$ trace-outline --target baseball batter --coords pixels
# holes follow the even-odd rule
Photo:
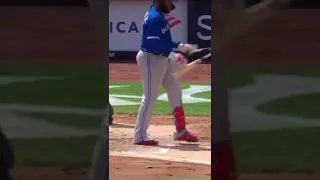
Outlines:
[[[142,76],[143,86],[144,91],[136,122],[133,143],[139,145],[158,145],[158,141],[155,140],[148,136],[147,131],[155,103],[158,97],[161,86],[162,84],[167,93],[169,101],[173,114],[176,128],[176,132],[174,134],[174,139],[180,141],[197,142],[198,140],[197,136],[186,129],[186,124],[182,102],[182,92],[178,81],[174,78],[174,74],[177,64],[186,64],[187,60],[180,54],[173,51],[176,50],[186,53],[196,50],[198,46],[190,44],[181,44],[172,41],[169,24],[164,15],[175,9],[175,5],[173,4],[173,0],[154,0],[152,5],[144,16],[143,31],[141,47],[136,57],[138,66]]]

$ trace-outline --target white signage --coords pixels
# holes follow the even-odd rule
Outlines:
[[[197,21],[198,26],[202,28],[203,29],[208,30],[206,31],[211,31],[211,26],[204,23],[203,21],[206,20],[210,20],[211,22],[211,15],[202,15],[201,17],[200,15]],[[197,31],[197,35],[199,39],[209,41],[207,40],[211,40],[211,34],[209,35],[203,35],[202,32],[199,31],[198,33]]]
[[[138,51],[140,47],[141,41],[142,31],[142,27],[144,16],[151,5],[152,1],[138,1],[110,1],[109,8],[109,51]],[[187,42],[188,35],[187,32],[188,23],[187,22],[188,17],[187,10],[188,6],[186,0],[178,0],[180,1],[175,1],[176,9],[170,13],[171,17],[169,21],[175,25],[171,30],[173,40],[181,42]]]

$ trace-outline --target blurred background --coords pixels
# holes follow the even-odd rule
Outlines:
[[[320,25],[318,18],[320,11],[319,2],[305,0],[271,1],[249,1],[245,2],[236,1],[219,1],[213,8],[213,31],[212,42],[215,48],[217,59],[224,64],[225,71],[229,86],[231,109],[231,121],[238,167],[242,175],[240,179],[319,179],[319,161],[318,157],[319,145],[316,140],[319,136],[319,117],[318,104],[320,96],[319,71],[319,31]]]
[[[107,50],[103,49],[92,25],[90,12],[86,1],[29,1],[4,1],[0,2],[0,80],[0,124],[3,131],[12,141],[16,154],[17,165],[14,171],[15,179],[33,179],[37,180],[48,179],[69,179],[85,179],[92,155],[92,151],[104,117],[108,98]]]

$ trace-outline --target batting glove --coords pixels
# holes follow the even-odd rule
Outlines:
[[[174,62],[176,64],[187,64],[188,62],[188,61],[183,55],[179,53],[171,52],[169,55],[169,57],[170,61]]]
[[[198,45],[194,44],[179,44],[177,49],[179,50],[177,51],[180,51],[184,53],[190,53],[198,49]]]

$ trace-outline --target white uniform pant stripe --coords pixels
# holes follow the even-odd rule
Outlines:
[[[150,58],[150,54],[147,54],[147,69],[148,77],[148,81],[147,86],[146,84],[148,91],[147,89],[147,93],[146,97],[144,94],[145,102],[146,100],[145,106],[146,104],[143,114],[142,121],[140,129],[140,140],[143,141],[144,141],[143,136],[144,136],[143,133],[144,131],[143,130],[146,118],[146,115],[148,111],[151,98],[151,73]]]

